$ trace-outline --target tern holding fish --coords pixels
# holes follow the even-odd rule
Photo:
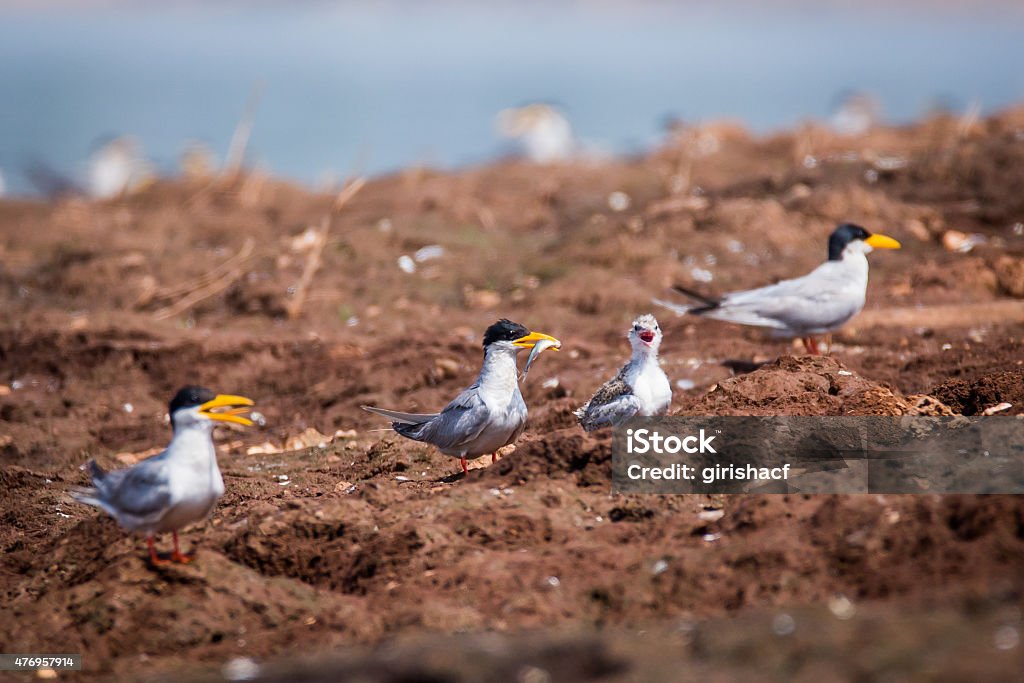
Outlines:
[[[616,376],[604,384],[587,403],[575,412],[583,429],[588,432],[605,427],[615,427],[635,416],[652,416],[665,414],[671,402],[672,395],[669,380],[659,363],[658,354],[663,334],[654,315],[646,314],[635,319],[627,335],[633,351],[631,359],[619,371]]]
[[[503,318],[486,329],[483,339],[484,359],[481,371],[475,382],[452,401],[439,413],[424,414],[408,413],[368,406],[363,409],[392,420],[392,427],[400,436],[434,445],[444,454],[459,458],[464,473],[468,473],[467,459],[491,454],[493,463],[496,451],[516,441],[526,426],[527,408],[518,385],[517,355],[522,349],[531,348],[531,353],[523,374],[545,348],[560,349],[561,343],[556,339],[540,332],[532,332],[522,325]]]
[[[756,289],[734,292],[718,298],[704,295],[676,285],[674,290],[696,301],[698,305],[682,305],[656,299],[654,303],[664,306],[680,314],[692,314],[718,320],[771,329],[775,336],[800,337],[810,354],[817,354],[821,351],[815,337],[825,335],[830,350],[832,333],[860,312],[864,308],[868,275],[868,262],[866,256],[873,248],[898,249],[902,246],[896,239],[879,234],[872,234],[861,226],[847,223],[838,226],[830,236],[828,243],[828,259],[809,274]]]
[[[180,553],[177,531],[207,517],[225,490],[211,435],[216,422],[229,422],[250,426],[254,422],[241,415],[254,405],[252,400],[241,396],[217,395],[203,387],[187,386],[177,392],[169,404],[169,413],[173,431],[171,442],[163,452],[125,469],[107,472],[92,460],[88,464],[94,486],[72,491],[72,496],[80,502],[100,508],[109,514],[125,529],[144,533],[147,538],[150,561],[154,566],[171,562],[188,563],[194,555]],[[168,560],[159,556],[154,547],[154,534],[173,533],[174,551]]]

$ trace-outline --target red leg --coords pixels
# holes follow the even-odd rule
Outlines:
[[[824,355],[831,355],[832,347],[832,334],[830,333],[825,336],[825,349]]]
[[[178,535],[176,531],[172,532],[174,546],[174,550],[172,555],[171,560],[182,564],[186,564],[190,562],[194,559],[192,555],[184,554],[180,553]]]
[[[814,355],[820,355],[820,351],[817,342],[813,336],[809,336],[804,338],[803,337],[803,342],[809,354]]]
[[[491,460],[492,464],[496,462],[497,460],[497,453],[492,453],[491,458]]]
[[[467,460],[464,456],[460,458],[460,460],[461,466],[464,474],[468,474],[468,469]]]
[[[169,564],[169,560],[161,559],[155,549],[154,536],[147,536],[147,541],[150,563],[154,566],[160,566]]]

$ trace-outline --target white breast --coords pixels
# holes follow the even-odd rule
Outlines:
[[[176,436],[169,448],[168,461],[172,505],[160,522],[158,531],[174,531],[206,518],[225,490],[223,480],[217,464],[213,441],[207,431],[198,430],[185,430]]]
[[[661,415],[666,412],[671,402],[671,388],[668,378],[656,360],[649,360],[642,363],[635,364],[626,377],[626,381],[632,388],[634,394],[641,403],[640,414],[644,416]]]

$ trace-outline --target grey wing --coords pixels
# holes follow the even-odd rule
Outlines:
[[[863,297],[850,290],[847,283],[828,277],[826,271],[815,271],[808,275],[756,289],[733,293],[724,298],[719,306],[704,314],[708,317],[742,324],[796,331],[839,325],[858,312],[863,305]]]
[[[612,379],[602,385],[590,400],[580,409],[576,413],[582,427],[588,432],[601,427],[615,424],[635,414],[639,409],[639,402],[632,393],[632,389],[623,378],[625,367]]]
[[[410,424],[420,424],[437,417],[438,413],[425,414],[427,413],[411,413],[386,409],[365,405],[360,407],[364,410],[387,418],[395,422]]]
[[[141,521],[162,516],[171,503],[171,496],[166,461],[159,456],[141,462],[127,469],[114,471],[106,474],[102,480],[96,482],[96,487],[100,494],[100,498],[104,505],[112,514],[129,516]]]
[[[630,393],[619,397],[607,403],[597,406],[591,406],[581,420],[581,426],[588,432],[607,426],[616,426],[634,416],[639,412],[641,407],[639,399]]]
[[[435,445],[444,452],[459,453],[463,445],[476,439],[488,424],[490,417],[490,411],[479,395],[478,387],[474,385],[464,391],[450,403],[434,418],[427,422],[417,425],[395,424],[394,428],[403,436]]]

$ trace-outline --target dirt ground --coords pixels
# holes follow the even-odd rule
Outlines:
[[[314,194],[255,174],[241,178],[164,181],[120,201],[0,201],[0,520],[0,642],[6,652],[80,652],[88,679],[261,678],[265,680],[902,680],[1014,680],[1024,666],[1024,499],[1008,496],[623,496],[610,494],[610,434],[585,435],[571,412],[626,359],[625,329],[636,314],[654,310],[664,327],[663,362],[676,390],[672,412],[687,414],[826,415],[955,412],[971,416],[1008,402],[1002,416],[1024,412],[1024,117],[1024,108],[975,122],[943,117],[847,139],[812,126],[760,139],[729,123],[678,129],[645,158],[539,167],[510,160],[453,174],[417,169],[370,181],[337,211],[335,193]],[[67,495],[90,457],[111,468],[133,463],[167,441],[166,401],[185,382],[253,397],[266,426],[217,433],[227,492],[210,520],[183,535],[200,553],[195,564],[153,571],[144,561],[144,544]],[[825,257],[827,234],[842,220],[899,238],[904,250],[873,253],[867,310],[838,335],[832,358],[807,358],[796,345],[736,326],[676,316],[649,303],[676,281],[714,294],[808,271]],[[423,412],[440,407],[476,376],[482,330],[500,316],[561,338],[564,351],[540,357],[523,389],[531,419],[517,449],[494,465],[482,460],[463,478],[456,461],[390,433],[363,403]]]

